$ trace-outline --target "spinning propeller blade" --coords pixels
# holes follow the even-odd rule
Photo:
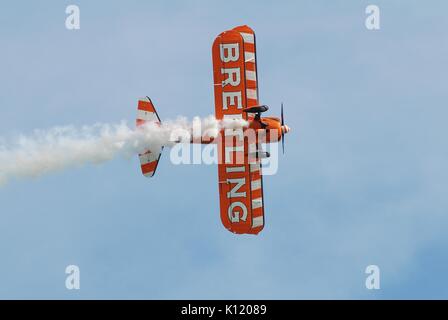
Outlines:
[[[285,146],[284,148],[284,135],[285,137],[284,132],[284,120],[283,105],[283,101],[281,104],[281,118],[282,134],[282,150],[284,155]]]

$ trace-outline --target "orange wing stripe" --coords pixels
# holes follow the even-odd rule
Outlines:
[[[138,109],[141,110],[149,112],[155,112],[155,109],[152,103],[148,101],[139,100],[138,103]]]
[[[157,161],[155,161],[142,165],[141,166],[142,172],[145,174],[154,171],[157,165]]]

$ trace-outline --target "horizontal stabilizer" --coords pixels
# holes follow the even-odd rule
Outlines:
[[[161,122],[156,110],[150,98],[146,97],[138,100],[138,106],[136,124],[137,126],[141,126],[145,124],[150,122],[160,124]],[[154,176],[163,148],[163,147],[159,150],[151,150],[147,149],[141,154],[139,154],[139,157],[142,173],[144,176],[149,178]]]

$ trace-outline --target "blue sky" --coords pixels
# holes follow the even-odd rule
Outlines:
[[[0,298],[121,298],[125,299],[234,298],[339,299],[448,298],[447,211],[447,81],[448,51],[446,1],[287,1],[279,2],[249,1],[125,1],[48,1],[44,3],[9,1],[0,12],[0,137],[6,141],[18,134],[59,125],[81,125],[105,122],[134,121],[137,97],[151,95],[163,121],[181,115],[189,117],[213,114],[211,45],[217,33],[241,24],[248,24],[256,31],[260,98],[275,114],[284,100],[287,123],[294,129],[286,138],[286,156],[281,158],[278,174],[264,178],[266,228],[259,236],[234,236],[221,226],[218,207],[217,167],[193,165],[173,166],[167,154],[163,155],[156,177],[150,181],[140,175],[138,160],[118,158],[104,165],[75,168],[31,180],[16,180],[0,189]],[[369,31],[364,27],[365,7],[372,2],[381,8],[381,30]],[[81,268],[81,290],[72,292],[65,288],[65,266],[75,264]],[[381,290],[369,291],[364,287],[366,265],[377,264],[381,271]],[[65,7],[70,4],[80,5],[81,30],[65,30]]]

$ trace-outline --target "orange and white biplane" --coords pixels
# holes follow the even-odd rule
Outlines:
[[[269,153],[261,150],[261,143],[277,142],[281,141],[284,149],[284,136],[289,130],[283,119],[283,105],[281,111],[281,119],[276,117],[261,117],[261,113],[268,111],[268,106],[260,105],[258,95],[255,33],[249,26],[240,26],[217,35],[212,47],[214,82],[215,108],[215,115],[217,119],[233,118],[246,120],[249,125],[241,129],[241,133],[230,132],[231,139],[226,138],[227,130],[220,135],[224,138],[212,140],[218,147],[218,159],[224,159],[218,162],[220,213],[222,223],[229,231],[239,234],[257,234],[263,229],[265,221],[264,212],[263,183],[261,161],[264,157],[269,157]],[[147,97],[139,100],[138,107],[137,126],[150,122],[160,123],[160,119],[150,99]],[[152,177],[155,173],[162,150],[158,152],[148,150],[139,155],[142,173],[147,177]],[[249,130],[255,131],[255,139],[248,139],[244,133]],[[207,140],[200,143],[211,143]],[[260,136],[264,137],[262,142]]]

